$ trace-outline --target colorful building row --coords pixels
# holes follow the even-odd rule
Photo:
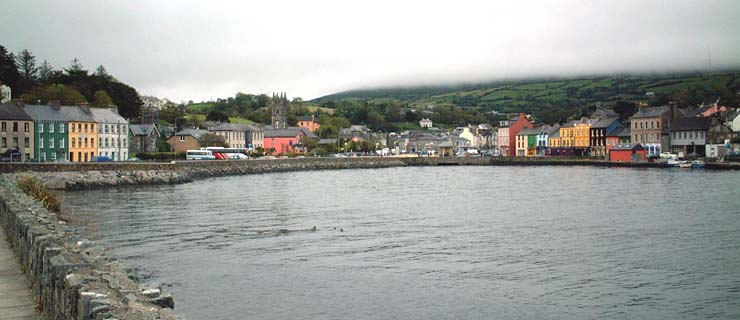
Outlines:
[[[0,152],[15,161],[58,162],[82,162],[91,161],[97,157],[106,156],[117,162],[128,158],[128,122],[113,109],[101,108],[91,108],[87,106],[62,106],[53,102],[49,105],[36,105],[6,104],[0,105],[0,122],[2,126]]]

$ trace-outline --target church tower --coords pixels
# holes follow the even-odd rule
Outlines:
[[[288,102],[287,98],[286,93],[279,94],[277,95],[273,94],[272,100],[273,98],[272,114],[271,123],[274,129],[283,129],[287,128],[287,122]]]

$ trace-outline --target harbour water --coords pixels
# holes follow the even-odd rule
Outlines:
[[[138,270],[143,282],[159,283],[175,297],[176,312],[190,319],[534,319],[616,319],[633,318],[740,319],[740,172],[716,172],[675,169],[603,169],[595,167],[411,167],[401,168],[294,172],[214,178],[176,186],[141,187],[65,193],[64,209],[83,233],[102,242],[111,256]]]

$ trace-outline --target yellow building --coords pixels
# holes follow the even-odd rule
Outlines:
[[[585,119],[575,125],[574,132],[574,144],[576,148],[590,148],[590,134],[591,124],[593,122],[589,119]]]
[[[548,137],[548,147],[553,148],[558,148],[562,146],[560,132],[560,130],[556,130],[553,134]]]
[[[68,123],[69,145],[69,160],[72,162],[85,162],[92,161],[93,157],[98,156],[98,132],[97,124],[93,118],[88,106],[61,106],[60,110],[66,116]]]

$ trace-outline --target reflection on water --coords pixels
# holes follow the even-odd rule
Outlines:
[[[740,172],[580,168],[440,167],[281,173],[210,179],[183,185],[66,193],[65,207],[83,229],[89,229],[122,263],[142,270],[148,281],[163,283],[176,300],[176,311],[192,319],[252,318],[261,319],[367,319],[616,318],[740,318]]]

